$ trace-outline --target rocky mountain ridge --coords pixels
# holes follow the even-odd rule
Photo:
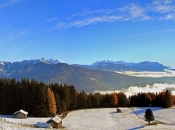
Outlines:
[[[58,82],[56,83],[62,84],[66,83],[69,85],[75,85],[78,91],[84,90],[88,92],[91,92],[95,90],[113,90],[117,89],[126,88],[133,85],[139,85],[143,86],[150,83],[156,83],[154,82],[164,83],[168,81],[172,83],[172,80],[174,84],[175,78],[175,77],[167,78],[158,78],[154,79],[148,78],[143,78],[128,76],[123,74],[117,73],[114,72],[117,71],[131,71],[135,70],[139,71],[144,69],[142,68],[145,66],[144,70],[151,70],[162,71],[168,67],[161,65],[163,64],[149,62],[145,62],[137,64],[131,64],[134,66],[131,66],[123,64],[109,63],[110,62],[105,63],[99,62],[98,64],[88,65],[70,65],[62,62],[58,60],[53,60],[39,59],[37,60],[25,60],[21,62],[5,62],[1,61],[0,64],[0,78],[17,78],[15,79],[20,80],[23,78],[35,79],[46,83],[53,83]],[[155,66],[159,66],[159,68],[155,70]]]

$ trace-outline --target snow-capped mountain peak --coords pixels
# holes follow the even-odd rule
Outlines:
[[[58,59],[55,60],[51,58],[49,59],[41,58],[40,61],[45,63],[52,64],[56,64],[61,63],[63,62]]]
[[[13,64],[17,64],[21,66],[25,66],[39,63],[41,62],[49,64],[56,64],[61,63],[63,62],[58,59],[54,60],[50,58],[51,59],[40,58],[42,59],[33,59],[29,60],[17,61],[0,61],[0,65],[1,65],[5,66],[3,65],[11,66]]]
[[[91,63],[91,66],[95,66],[99,64],[106,63],[116,63],[114,61],[106,60],[101,60],[103,61],[98,61],[93,63],[92,65]]]
[[[3,61],[0,61],[0,64],[4,65]]]

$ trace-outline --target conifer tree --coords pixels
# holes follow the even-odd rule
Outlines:
[[[33,111],[33,115],[36,116],[42,117],[49,116],[48,107],[48,99],[47,86],[42,82],[40,82],[37,87],[35,93],[35,100],[34,105],[35,107]]]
[[[5,96],[5,100],[6,104],[5,102],[6,105],[5,110],[7,114],[9,113],[10,114],[14,113],[12,111],[12,103],[11,102],[13,99],[12,94],[13,96],[13,91],[11,86],[11,82],[10,79],[6,79],[5,82],[6,89],[5,90],[7,95]]]
[[[37,104],[37,103],[36,99],[38,91],[36,90],[40,89],[37,87],[39,87],[39,83],[34,79],[32,79],[31,82],[29,91],[30,95],[29,105],[30,103],[29,107],[30,105],[29,111],[29,115],[35,116],[34,115],[35,108]]]
[[[160,101],[161,105],[159,106],[165,107],[165,97],[166,93],[165,92],[161,92],[160,95]]]
[[[12,79],[11,80],[11,85],[12,93],[12,97],[13,97],[11,101],[12,106],[11,111],[13,114],[14,110],[19,110],[19,99],[20,101],[19,88],[18,83],[17,83],[15,78],[14,78]]]
[[[91,92],[88,96],[87,102],[87,106],[88,108],[92,108],[92,106],[93,94]]]
[[[87,106],[87,101],[88,97],[84,90],[83,91],[79,93],[77,101],[77,108],[80,109],[88,107]]]
[[[165,107],[171,107],[173,104],[172,95],[170,90],[166,90],[166,92],[164,100]]]
[[[1,79],[0,82],[0,107],[1,105],[0,110],[1,115],[2,114],[6,114],[6,101],[7,103],[6,98],[7,95],[6,90],[5,79]]]
[[[110,105],[114,106],[118,105],[118,98],[115,92],[111,94],[111,102],[112,104]]]
[[[119,106],[123,107],[127,107],[129,104],[129,102],[125,94],[121,92],[117,94],[117,95],[119,102]]]
[[[93,97],[93,107],[97,108],[101,106],[102,99],[102,95],[99,93],[95,93]]]
[[[73,110],[77,108],[77,99],[78,95],[76,90],[74,86],[72,84],[70,87],[70,101],[69,110]]]
[[[64,101],[66,108],[67,111],[69,109],[70,101],[70,90],[66,83],[65,83],[63,88],[62,91],[63,91],[62,96],[62,100]]]
[[[48,87],[47,91],[48,93],[48,103],[49,113],[51,116],[55,116],[57,112],[56,100],[55,99],[53,91]]]
[[[61,101],[59,93],[60,92],[60,88],[58,83],[56,83],[51,86],[51,87],[54,94],[54,95],[56,102],[57,109],[57,113],[61,114],[62,112],[61,105]]]
[[[102,102],[103,102],[102,106],[105,107],[110,107],[112,105],[110,104],[114,104],[110,102],[113,101],[111,99],[111,95],[110,94],[106,94],[102,96],[103,100]]]
[[[29,103],[30,97],[29,97],[30,83],[29,79],[25,78],[22,78],[21,83],[21,88],[22,86],[21,93],[21,104],[22,102],[21,106],[22,104],[21,109],[27,110],[25,111],[29,111]]]
[[[149,108],[150,109],[146,109],[145,114],[145,118],[147,122],[148,120],[150,126],[150,120],[151,121],[155,120],[154,119],[153,113],[151,109]]]
[[[61,104],[61,108],[62,112],[65,112],[66,110],[66,106],[64,101],[62,99]]]

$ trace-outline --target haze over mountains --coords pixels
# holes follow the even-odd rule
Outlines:
[[[58,82],[60,85],[65,83],[71,85],[75,85],[78,91],[84,90],[88,92],[91,92],[95,90],[112,90],[117,89],[126,88],[130,86],[137,85],[145,86],[146,84],[161,83],[175,83],[175,76],[168,77],[156,78],[146,78],[130,76],[122,73],[126,71],[130,71],[143,72],[141,71],[158,72],[173,71],[174,69],[170,67],[161,64],[157,62],[152,62],[146,61],[138,63],[129,63],[121,61],[116,62],[107,60],[95,62],[90,65],[80,65],[76,64],[70,65],[66,63],[62,63],[60,60],[46,59],[43,58],[35,60],[26,60],[19,62],[10,62],[0,61],[0,78],[15,78],[20,81],[23,78],[27,78],[31,79],[33,78],[39,81],[42,81],[46,83],[53,83]],[[121,72],[116,74],[116,71]]]

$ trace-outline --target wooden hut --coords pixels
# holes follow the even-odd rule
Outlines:
[[[121,113],[122,112],[121,109],[117,108],[116,111],[117,109],[117,113]]]
[[[62,125],[62,120],[57,114],[56,116],[47,121],[47,123],[50,123],[51,124],[53,128],[60,128]]]
[[[18,118],[25,119],[27,118],[28,112],[27,112],[23,110],[18,110],[20,111],[17,111],[13,114],[14,118]]]

